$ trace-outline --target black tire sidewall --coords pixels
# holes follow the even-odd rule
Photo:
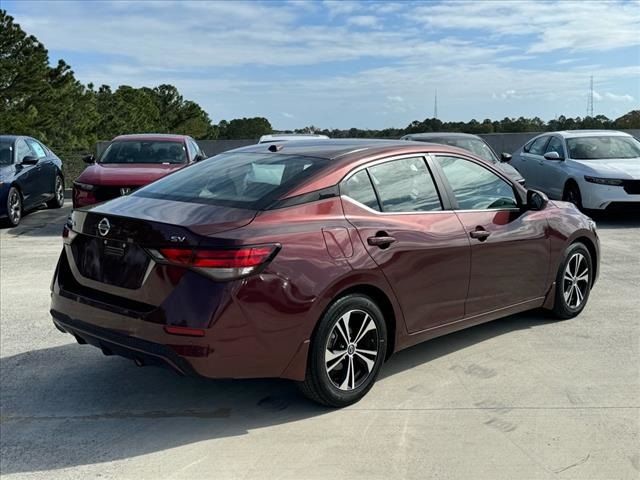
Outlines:
[[[316,384],[320,387],[322,396],[325,402],[333,406],[346,406],[360,400],[372,387],[385,360],[387,345],[387,330],[382,311],[372,299],[363,295],[353,294],[341,298],[331,305],[320,321],[313,339],[309,362],[308,375],[312,375]],[[356,309],[362,310],[369,314],[375,323],[378,331],[378,354],[372,371],[363,384],[351,391],[343,391],[334,386],[326,373],[325,358],[325,348],[327,340],[334,326],[341,316],[348,311]]]
[[[566,188],[566,201],[568,201],[571,203],[569,199],[569,192],[573,192],[575,196],[576,202],[574,204],[578,209],[582,211],[583,209],[581,194],[579,187],[577,185],[570,183]]]
[[[588,302],[593,281],[593,261],[590,252],[584,244],[580,243],[573,243],[565,251],[563,260],[560,264],[556,277],[556,295],[555,299],[554,312],[562,318],[571,318],[576,316],[582,312]],[[575,252],[580,252],[585,258],[587,262],[589,270],[589,287],[582,302],[577,308],[573,308],[568,305],[564,298],[564,274],[568,261]]]
[[[64,179],[60,174],[56,174],[54,182],[54,196],[51,200],[47,202],[47,208],[62,208],[64,205]],[[60,180],[62,187],[63,193],[62,197],[62,201],[58,201],[57,194],[57,190],[56,188],[58,180]]]
[[[6,203],[7,215],[6,221],[8,225],[13,227],[18,226],[22,218],[24,212],[22,202],[22,197],[19,190],[15,186],[11,186],[8,192],[7,199]],[[11,205],[10,207],[10,202],[13,192],[17,193],[20,204],[20,216],[17,222],[14,223],[13,219],[11,217],[10,211]]]

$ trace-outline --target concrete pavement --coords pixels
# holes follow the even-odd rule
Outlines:
[[[60,233],[68,209],[29,214],[19,228],[0,231],[0,470],[3,479],[125,478],[130,479],[290,479],[343,478],[358,479],[423,478],[452,479],[640,479],[640,249],[640,220],[599,219],[603,253],[601,277],[583,314],[574,320],[555,323],[539,312],[518,315],[436,339],[400,353],[387,363],[377,384],[364,400],[344,410],[323,409],[304,400],[289,382],[277,380],[227,381],[181,378],[166,370],[135,367],[131,361],[102,355],[96,348],[80,345],[54,328],[49,317],[49,284],[61,246]]]

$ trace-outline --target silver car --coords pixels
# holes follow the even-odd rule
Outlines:
[[[451,132],[431,132],[427,133],[416,133],[404,135],[400,140],[428,142],[453,146],[467,150],[484,160],[492,164],[508,176],[525,187],[525,180],[519,172],[507,163],[512,158],[510,154],[506,153],[502,153],[499,159],[496,153],[486,141],[476,135],[463,133]]]
[[[534,138],[514,153],[510,163],[524,176],[528,188],[541,190],[553,199],[569,201],[581,209],[606,210],[640,210],[640,142],[630,135],[623,132],[604,130],[577,130],[545,133]]]

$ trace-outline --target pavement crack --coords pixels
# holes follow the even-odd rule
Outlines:
[[[560,473],[572,468],[580,465],[586,462],[590,457],[590,452],[587,456],[575,463],[563,468],[558,470],[554,470],[555,473]]]

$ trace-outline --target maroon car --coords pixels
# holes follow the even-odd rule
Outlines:
[[[444,145],[402,141],[325,140],[253,146],[224,153],[171,175],[124,197],[74,212],[64,232],[64,246],[54,278],[51,312],[56,327],[104,351],[133,359],[137,365],[165,365],[182,374],[219,378],[280,377],[298,381],[303,392],[315,401],[332,406],[344,406],[359,400],[372,386],[384,361],[393,353],[427,339],[540,306],[552,311],[557,318],[570,318],[582,312],[598,274],[599,242],[594,223],[569,203],[548,201],[542,193],[526,190],[497,169],[466,151]]]
[[[182,135],[156,134],[138,134],[136,135],[121,135],[111,141],[97,162],[93,155],[85,156],[84,161],[90,164],[73,183],[73,207],[76,208],[106,201],[131,192],[174,171],[205,158],[204,154],[193,138]]]

